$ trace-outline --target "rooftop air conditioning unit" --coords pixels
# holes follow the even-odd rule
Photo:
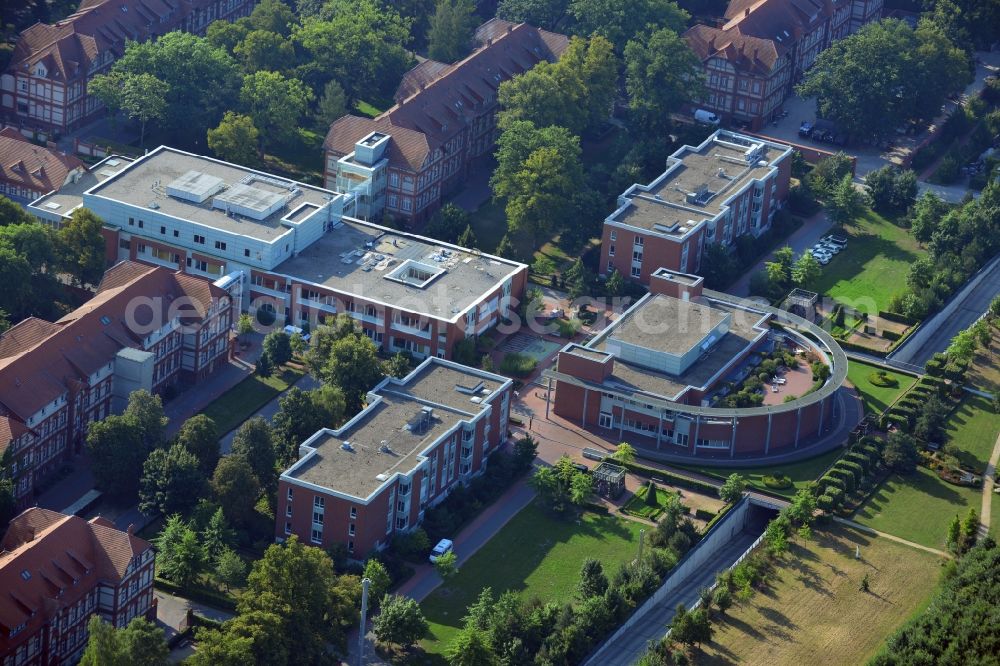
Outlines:
[[[341,445],[342,450],[352,452],[354,451],[354,448],[352,444],[348,441],[344,441]]]

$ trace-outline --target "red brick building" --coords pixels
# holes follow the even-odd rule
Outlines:
[[[82,0],[78,11],[54,24],[38,23],[21,32],[6,70],[0,77],[0,115],[9,122],[26,128],[61,131],[72,129],[94,119],[103,106],[87,94],[87,83],[96,75],[106,73],[114,62],[123,55],[127,41],[146,41],[176,30],[203,35],[210,23],[216,20],[231,20],[250,15],[256,0]]]
[[[545,373],[555,385],[554,412],[614,442],[627,441],[651,456],[717,458],[762,457],[804,449],[835,425],[835,394],[846,376],[847,358],[831,337],[806,321],[771,308],[748,305],[723,293],[703,292],[701,277],[661,269],[653,275],[648,295],[586,345],[569,344],[559,353],[555,370]],[[816,390],[784,403],[751,408],[713,407],[726,393],[728,384],[747,378],[761,359],[759,352],[782,346],[830,365],[832,377]],[[772,327],[773,320],[783,324],[782,329]]]
[[[494,17],[476,31],[476,48],[469,56],[451,65],[427,59],[405,75],[395,95],[395,105],[374,119],[347,115],[332,123],[324,144],[326,188],[349,193],[362,172],[366,178],[374,170],[371,190],[365,189],[358,211],[359,217],[379,221],[384,211],[403,220],[423,221],[440,206],[441,197],[465,179],[474,159],[492,153],[498,133],[496,126],[497,94],[500,83],[526,71],[542,60],[555,61],[567,47],[569,38],[524,24],[513,24]],[[372,133],[390,137],[387,148],[373,160],[358,159],[363,149],[358,144]]]
[[[122,262],[107,271],[93,299],[54,323],[32,317],[17,324],[0,336],[0,454],[12,449],[16,501],[21,509],[33,503],[33,489],[73,455],[81,452],[88,424],[122,410],[131,392],[142,388],[158,393],[170,386],[203,380],[227,362],[233,306],[226,291],[201,278],[133,262]]]
[[[684,146],[668,158],[666,171],[647,185],[635,184],[618,197],[619,207],[603,222],[601,274],[607,276],[616,270],[626,279],[648,285],[652,273],[661,268],[685,273],[698,272],[703,251],[708,244],[717,243],[732,248],[738,237],[749,234],[756,237],[768,229],[774,214],[783,204],[789,189],[792,148],[785,145],[720,129],[697,147]]]
[[[111,522],[99,517],[91,520],[32,507],[12,520],[0,544],[0,644],[0,663],[4,666],[53,666],[77,663],[87,643],[89,619],[96,614],[117,627],[123,627],[136,616],[155,621],[156,609],[153,588],[155,553],[150,543],[127,532],[116,529]]]
[[[716,26],[697,24],[682,35],[704,65],[707,95],[698,105],[714,112],[727,121],[747,123],[752,130],[758,130],[772,117],[792,90],[792,86],[814,62],[819,53],[836,40],[845,37],[865,24],[881,19],[883,0],[733,0],[728,6],[724,19]]]
[[[25,205],[45,194],[51,192],[77,180],[85,173],[86,165],[74,156],[63,153],[52,146],[45,147],[34,144],[26,138],[16,129],[9,127],[0,130],[0,194],[14,201]]]
[[[394,534],[407,532],[419,524],[426,508],[439,502],[456,486],[483,472],[489,455],[506,441],[512,386],[508,378],[431,357],[402,379],[387,378],[368,394],[368,406],[340,429],[319,431],[300,446],[299,460],[281,475],[279,481],[275,534],[279,541],[295,533],[303,543],[327,548],[342,543],[357,560],[389,544]]]

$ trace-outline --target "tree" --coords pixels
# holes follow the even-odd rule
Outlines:
[[[490,645],[484,631],[474,627],[466,627],[458,633],[446,649],[445,653],[449,666],[493,666],[499,663]]]
[[[249,21],[238,21],[232,22],[224,20],[217,20],[208,25],[206,32],[206,39],[211,46],[222,49],[230,55],[232,55],[236,46],[240,43],[250,30]]]
[[[229,548],[235,542],[235,534],[229,527],[225,517],[223,508],[219,506],[214,511],[199,535],[208,562],[217,563],[223,551]],[[255,497],[252,502],[256,501]]]
[[[470,226],[470,214],[452,203],[447,203],[432,216],[424,230],[424,234],[433,238],[450,243],[455,243],[466,228]]]
[[[358,411],[362,403],[362,399],[372,387],[384,377],[381,362],[377,354],[377,347],[369,338],[357,331],[350,335],[337,340],[329,347],[329,355],[320,375],[326,382],[337,386],[343,391],[348,409],[352,412]]]
[[[509,235],[505,233],[495,250],[495,254],[498,256],[509,259],[516,259],[517,254]]]
[[[170,420],[164,415],[161,397],[144,389],[140,389],[130,393],[125,411],[122,416],[134,421],[138,428],[144,444],[148,450],[161,445],[164,439],[164,431]]]
[[[224,548],[219,555],[216,562],[215,574],[217,578],[223,585],[227,592],[234,587],[238,587],[244,583],[246,578],[246,566],[244,562],[235,551],[230,548]]]
[[[949,549],[960,555],[963,543],[961,537],[962,523],[958,514],[956,513],[948,528],[947,545]]]
[[[178,515],[174,514],[168,518],[160,535],[155,540],[158,551],[157,562],[160,575],[182,587],[187,587],[205,567],[205,554],[195,531]]]
[[[118,500],[127,500],[135,497],[138,491],[144,461],[148,451],[144,444],[140,429],[134,421],[123,416],[112,415],[102,420],[89,424],[86,440],[86,448],[93,464],[92,468],[97,488],[112,498]]]
[[[744,477],[737,473],[731,473],[719,489],[719,496],[726,504],[734,504],[742,498],[746,485]]]
[[[944,437],[947,418],[951,408],[938,395],[932,395],[925,400],[915,423],[913,433],[919,438],[926,442],[941,442]]]
[[[87,626],[88,638],[87,645],[80,659],[81,666],[165,666],[168,662],[169,649],[163,631],[154,624],[141,617],[136,617],[125,627],[118,629],[95,614],[90,619]]]
[[[0,195],[0,227],[4,226],[26,224],[33,224],[34,220],[21,206],[15,203],[5,196]]]
[[[215,469],[219,460],[219,435],[214,421],[209,417],[202,414],[198,414],[185,421],[180,430],[177,437],[177,442],[194,455],[204,476],[208,477]]]
[[[255,365],[255,374],[261,377],[268,378],[274,374],[274,361],[268,353],[262,352],[259,356]]]
[[[61,269],[72,276],[76,286],[95,285],[99,283],[103,275],[106,264],[105,255],[105,244],[101,231],[104,222],[89,209],[81,207],[73,211],[69,221],[60,227],[57,233],[59,264]]]
[[[961,536],[962,548],[962,552],[968,552],[976,543],[979,531],[980,523],[978,514],[974,508],[970,507],[966,516],[962,523],[962,532]]]
[[[532,465],[537,453],[537,444],[533,438],[529,435],[525,435],[517,440],[514,445],[514,457],[516,467],[522,470],[528,469]]]
[[[222,630],[200,628],[196,633],[198,644],[198,650],[184,662],[191,666],[242,666],[246,664],[273,664],[281,666],[289,663],[288,637],[283,634],[284,625],[280,617],[272,613],[256,611],[240,614],[223,624]]]
[[[144,146],[144,140],[146,125],[150,120],[161,120],[166,117],[167,109],[166,97],[170,91],[170,85],[147,72],[122,76],[120,92],[121,98],[120,107],[129,118],[140,123],[140,146]]]
[[[260,132],[260,148],[272,147],[288,140],[295,130],[299,119],[305,114],[313,98],[313,94],[299,79],[287,78],[278,72],[268,71],[258,71],[245,76],[240,92],[240,100]]]
[[[478,241],[470,223],[457,239],[457,244],[462,247],[467,248],[474,249],[478,248]]]
[[[845,174],[833,191],[829,206],[831,218],[839,224],[845,224],[857,218],[862,213],[864,204],[863,196],[854,186],[853,179],[850,174]]]
[[[218,126],[207,131],[207,142],[209,147],[218,158],[246,166],[254,166],[258,161],[258,147],[260,139],[259,133],[251,117],[231,111],[227,111]],[[246,312],[240,315],[241,323],[245,316],[251,327],[240,335],[245,338],[246,333],[252,332],[252,319]]]
[[[457,561],[457,556],[453,550],[438,557],[434,563],[434,568],[444,581],[448,581],[454,577],[458,572]]]
[[[345,635],[343,621],[353,621],[354,605],[350,604],[350,619],[344,617],[344,607],[336,592],[337,582],[332,561],[327,553],[318,548],[306,547],[293,534],[284,545],[269,545],[262,558],[253,563],[246,587],[238,602],[237,609],[241,615],[253,612],[270,613],[280,618],[282,642],[287,646],[295,636],[295,654],[288,655],[298,664],[319,663],[326,652],[326,641],[343,647]]]
[[[732,596],[731,591],[728,585],[720,585],[714,590],[713,600],[714,604],[719,610],[720,614],[725,615],[726,611],[732,606]]]
[[[326,83],[318,102],[315,117],[316,124],[324,131],[328,130],[330,125],[335,121],[348,113],[348,101],[344,89],[338,81],[332,80]]]
[[[578,584],[578,595],[580,599],[586,599],[591,597],[604,595],[608,588],[608,579],[604,572],[600,561],[592,558],[586,558],[581,568],[580,580]]]
[[[373,620],[373,632],[380,643],[404,646],[412,645],[427,634],[429,627],[420,607],[414,599],[397,595],[391,595],[386,594],[382,599],[378,616]]]
[[[578,216],[574,198],[583,179],[579,138],[569,133],[565,128],[553,126],[539,129],[527,121],[513,121],[506,125],[499,138],[497,154],[498,165],[491,179],[491,186],[496,197],[505,200],[509,231],[512,235],[522,230],[536,239],[552,229],[564,227]]]
[[[260,484],[245,456],[231,455],[220,460],[213,475],[211,483],[212,489],[227,518],[237,525],[244,526],[248,524],[255,511],[255,506],[261,492]]]
[[[391,586],[392,580],[390,575],[384,564],[377,559],[371,558],[365,564],[362,579],[366,578],[371,581],[369,591],[371,597],[377,599],[381,599],[388,591]]]
[[[177,514],[188,515],[207,488],[205,476],[200,467],[199,460],[181,444],[175,444],[168,449],[156,449],[150,453],[143,466],[143,473],[140,481],[139,508],[143,513],[159,513],[165,515]]]
[[[428,44],[428,54],[431,59],[447,63],[451,63],[464,57],[468,52],[477,23],[474,3],[469,0],[438,0],[434,14],[430,19],[430,25],[427,38]]]
[[[917,191],[917,181],[915,173],[911,170],[901,170],[891,165],[887,165],[879,169],[869,172],[865,177],[865,183],[869,204],[875,211],[885,214],[899,213],[907,211],[916,201]]]
[[[317,389],[304,392],[295,387],[288,390],[279,400],[279,410],[272,419],[275,441],[279,453],[278,458],[284,463],[297,459],[298,445],[322,428],[339,426],[344,419],[346,412],[346,400],[344,394],[337,386],[327,385]]]
[[[619,296],[624,292],[625,286],[625,281],[621,274],[615,269],[613,269],[605,282],[605,291],[611,296]]]
[[[497,7],[497,17],[515,23],[524,22],[543,29],[551,31],[555,29],[556,25],[566,14],[568,0],[500,0]]]
[[[794,264],[792,270],[792,279],[795,284],[800,287],[807,288],[813,284],[820,276],[822,272],[822,267],[813,255],[808,252],[804,252]]]
[[[273,32],[287,38],[291,33],[291,28],[298,22],[292,8],[280,0],[263,0],[254,8],[249,18],[249,24],[253,29]]]
[[[167,133],[192,138],[203,136],[208,128],[218,123],[224,110],[229,107],[239,81],[239,72],[236,63],[226,50],[212,44],[206,39],[186,32],[174,31],[153,40],[127,43],[124,54],[112,67],[111,72],[124,77],[148,73],[166,85],[165,108],[161,126]]]
[[[690,101],[702,97],[704,87],[702,63],[677,32],[669,28],[664,28],[639,34],[625,46],[626,88],[629,94],[631,108],[644,119],[644,126],[650,128],[662,127],[668,116]]]
[[[639,0],[625,4],[611,0],[571,0],[568,11],[573,20],[573,33],[580,35],[590,35],[597,34],[607,39],[614,45],[617,52],[621,52],[629,41],[648,26],[654,26],[659,29],[667,29],[679,34],[686,29],[689,15],[671,0]]]
[[[890,433],[882,453],[882,458],[887,467],[903,474],[909,474],[916,470],[919,457],[915,440],[911,435],[900,431]]]
[[[925,20],[920,21],[916,32],[901,20],[888,19],[862,27],[858,32],[832,44],[820,54],[796,89],[802,97],[817,97],[817,114],[835,122],[842,131],[862,138],[889,134],[900,122],[911,119],[928,119],[937,114],[946,96],[963,88],[971,80],[966,56],[949,41],[942,31]]]
[[[402,352],[397,352],[385,363],[384,370],[385,375],[401,379],[411,372],[411,361],[409,357]]]
[[[949,205],[931,190],[925,190],[916,201],[912,216],[911,229],[914,236],[922,243],[929,242],[940,221],[948,211]]]
[[[246,73],[253,73],[264,70],[277,72],[284,71],[291,67],[295,61],[295,55],[293,43],[278,33],[267,30],[253,30],[246,34],[233,50],[234,54],[241,62]]]
[[[271,494],[277,486],[276,456],[272,430],[265,420],[261,416],[256,416],[245,422],[236,433],[233,440],[231,450],[231,456],[242,458],[248,465],[261,488]]]
[[[292,359],[292,353],[289,335],[283,331],[272,331],[265,336],[262,347],[265,353],[267,353],[276,366],[280,366],[285,364]]]
[[[816,508],[816,499],[812,492],[804,488],[797,491],[786,510],[788,517],[795,523],[801,525],[808,525],[812,523]]]

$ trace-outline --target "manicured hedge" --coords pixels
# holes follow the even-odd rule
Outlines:
[[[642,463],[631,462],[611,461],[623,466],[628,470],[641,476],[650,477],[655,477],[663,480],[667,484],[679,487],[687,488],[708,494],[717,495],[718,491],[715,485],[705,482],[680,476],[667,471],[640,464]]]
[[[836,487],[846,492],[847,485],[846,481],[842,478],[830,475],[826,475],[820,479],[819,486],[825,488],[832,486]]]
[[[830,511],[834,509],[834,501],[833,497],[828,494],[822,494],[817,499],[817,506],[821,509],[825,511]]]
[[[823,494],[829,496],[832,500],[834,506],[838,506],[842,503],[844,496],[844,491],[837,487],[833,486],[829,486],[824,489]]]
[[[783,490],[790,487],[794,484],[789,477],[780,474],[776,476],[766,475],[763,478],[763,483],[767,488],[777,490]]]
[[[710,522],[717,515],[713,512],[701,509],[696,509],[694,517],[697,519],[707,521],[705,522]]]
[[[903,335],[890,330],[886,329],[881,332],[881,338],[891,341],[896,341],[900,339]]]
[[[856,482],[860,482],[865,473],[865,468],[860,464],[850,460],[842,459],[836,463],[834,467],[837,468],[846,470],[854,474]]]
[[[878,314],[879,317],[888,321],[909,325],[913,325],[917,323],[915,319],[902,314],[886,311],[879,311]]]
[[[727,514],[733,505],[731,504],[725,504],[722,508],[706,525],[703,533],[706,533]]]
[[[868,455],[860,451],[852,451],[845,454],[844,458],[849,461],[852,461],[858,464],[865,470],[870,470],[874,465],[874,460]]]
[[[857,485],[857,478],[849,471],[842,469],[831,469],[828,473],[829,476],[839,479],[844,483],[843,491],[848,493],[853,492]]]

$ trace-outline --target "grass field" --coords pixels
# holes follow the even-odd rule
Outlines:
[[[957,486],[947,483],[927,468],[920,467],[912,474],[903,476],[894,474],[881,485],[857,511],[853,518],[858,522],[884,532],[931,547],[945,549],[948,524],[956,514],[963,518],[971,506],[980,511],[982,489]]]
[[[917,380],[913,376],[889,370],[885,370],[886,374],[897,380],[897,386],[891,387],[881,387],[873,385],[868,379],[869,375],[876,371],[885,369],[858,361],[851,359],[848,366],[848,380],[853,384],[860,394],[866,412],[878,414],[885,410],[893,401],[912,385]]]
[[[720,478],[724,478],[733,472],[737,472],[746,478],[748,482],[768,492],[789,497],[793,496],[799,488],[805,488],[810,482],[815,480],[843,454],[843,449],[835,449],[819,456],[791,464],[746,468],[724,468],[708,466],[677,465],[677,467],[688,469]],[[793,483],[792,487],[780,490],[767,488],[763,482],[763,476],[783,474],[789,477]]]
[[[862,664],[878,650],[885,638],[912,615],[926,606],[938,581],[939,559],[933,555],[883,538],[873,537],[838,525],[816,532],[814,541],[793,545],[784,565],[774,573],[770,587],[754,595],[748,603],[731,608],[727,617],[712,624],[717,630],[712,642],[704,646],[696,661],[699,665],[741,663],[798,666],[802,664]],[[860,592],[859,585],[866,572],[870,578],[870,593]],[[861,547],[862,560],[855,560],[855,546]]]
[[[267,378],[251,375],[207,406],[202,412],[214,420],[220,436],[239,426],[268,402],[298,381],[304,374],[304,370],[290,366]]]
[[[994,447],[1000,428],[1000,414],[993,412],[989,400],[978,396],[968,395],[959,405],[949,418],[947,429],[949,444],[955,450],[956,456],[963,463],[968,464],[980,471],[984,470]]]
[[[969,369],[967,380],[968,384],[988,393],[1000,393],[1000,353],[1000,329],[995,328],[991,330],[993,334],[989,350],[983,349],[977,350]]]
[[[483,588],[489,585],[496,594],[508,590],[516,591],[524,600],[535,596],[544,601],[566,602],[573,598],[582,562],[589,557],[599,559],[610,576],[619,564],[635,557],[638,545],[638,535],[644,524],[607,515],[585,513],[579,521],[554,518],[536,504],[531,504],[517,515],[479,551],[466,562],[452,581],[436,590],[421,604],[430,626],[430,638],[420,643],[428,653],[440,654],[460,628],[467,606],[474,602]]]
[[[908,230],[899,227],[871,210],[866,210],[865,214],[850,224],[844,226],[843,233],[853,241],[826,266],[811,289],[863,311],[873,312],[886,309],[892,296],[907,290],[906,279],[912,262],[927,254],[917,243]]]

